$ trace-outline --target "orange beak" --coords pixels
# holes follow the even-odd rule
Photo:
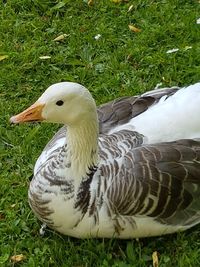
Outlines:
[[[41,121],[45,119],[42,116],[42,110],[45,105],[46,104],[39,104],[36,102],[28,108],[22,112],[10,118],[10,122],[15,124],[18,123],[28,122],[35,121]]]

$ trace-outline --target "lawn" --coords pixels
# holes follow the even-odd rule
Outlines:
[[[182,86],[197,82],[200,78],[200,26],[196,23],[200,15],[200,2],[196,0],[144,0],[122,1],[96,0],[92,1],[74,0],[55,1],[47,0],[5,0],[0,3],[0,115],[0,232],[0,266],[61,266],[82,267],[99,266],[108,267],[153,266],[152,259],[152,253],[158,250],[159,260],[159,267],[184,266],[200,266],[200,225],[184,233],[161,237],[136,240],[80,240],[63,236],[48,229],[44,237],[39,236],[40,223],[33,214],[28,205],[27,196],[28,187],[35,161],[47,142],[59,126],[47,124],[30,124],[15,126],[9,125],[9,117],[33,103],[50,84],[60,81],[75,81],[83,84],[91,91],[98,104],[102,103],[120,96],[138,94],[154,88],[158,84],[162,83],[163,87],[176,85]],[[18,264],[11,256],[20,254],[24,256]],[[180,49],[173,53],[165,53],[174,48]],[[53,40],[63,34],[61,41]],[[132,31],[128,26],[132,24]]]

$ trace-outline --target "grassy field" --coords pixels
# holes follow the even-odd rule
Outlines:
[[[200,2],[196,0],[140,0],[115,2],[107,0],[91,1],[73,0],[55,1],[42,0],[9,0],[0,2],[0,155],[0,266],[59,266],[84,267],[96,266],[109,267],[152,266],[152,252],[159,251],[159,266],[166,267],[200,266],[200,225],[186,232],[163,237],[124,241],[116,240],[79,240],[63,236],[49,230],[43,238],[39,236],[40,224],[30,210],[27,199],[27,191],[34,164],[41,151],[58,127],[54,125],[42,124],[11,126],[8,118],[33,103],[50,84],[60,81],[75,81],[81,83],[90,89],[98,104],[105,102],[116,97],[141,93],[154,88],[159,82],[164,86],[170,86],[177,85],[182,86],[199,81],[200,77],[200,26],[195,22],[200,16]],[[18,263],[11,260],[11,256],[23,254],[24,258]],[[66,34],[65,38],[59,42],[53,40],[62,34]],[[142,31],[131,31],[127,25],[133,25]],[[169,50],[177,47],[179,51],[172,53],[165,53]],[[99,34],[100,38],[94,38]],[[39,58],[46,56],[50,58]]]

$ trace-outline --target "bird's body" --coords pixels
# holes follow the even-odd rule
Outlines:
[[[104,237],[131,238],[162,235],[188,229],[200,222],[200,138],[200,83],[181,89],[177,88],[152,91],[141,96],[119,99],[99,107],[97,111],[94,101],[87,89],[77,84],[71,83],[61,83],[48,88],[35,105],[41,107],[40,118],[54,122],[60,122],[67,125],[62,128],[47,145],[35,165],[34,176],[29,189],[29,202],[36,216],[50,227],[64,234],[80,238],[93,237]],[[31,115],[29,110],[12,118],[12,122],[26,121],[33,121],[33,112],[31,107]]]

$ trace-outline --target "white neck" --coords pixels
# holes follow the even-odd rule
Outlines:
[[[67,151],[65,156],[67,161],[71,163],[71,170],[74,180],[79,184],[84,177],[86,177],[90,170],[88,169],[98,164],[98,125],[97,114],[91,114],[91,117],[81,121],[78,125],[74,126],[67,126],[67,135],[66,139],[67,145]]]

